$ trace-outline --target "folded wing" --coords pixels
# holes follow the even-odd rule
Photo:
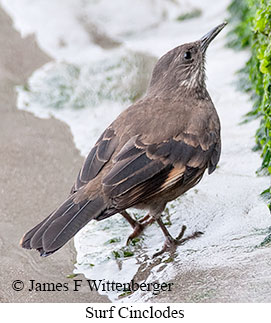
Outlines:
[[[204,170],[209,166],[209,172],[213,171],[219,158],[220,150],[220,143],[215,135],[211,134],[208,138],[208,144],[200,145],[202,139],[196,138],[190,138],[191,145],[176,137],[167,139],[161,143],[151,144],[146,144],[140,140],[140,136],[136,136],[130,139],[116,157],[115,162],[111,170],[103,179],[103,187],[104,193],[112,202],[115,208],[121,210],[143,202],[154,195],[170,189],[176,185],[186,185],[200,170]]]

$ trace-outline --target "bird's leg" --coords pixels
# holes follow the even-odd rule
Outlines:
[[[131,240],[140,235],[140,234],[144,229],[147,226],[155,221],[155,219],[151,217],[151,219],[149,214],[148,214],[143,218],[141,220],[137,221],[132,218],[127,211],[122,211],[120,214],[128,221],[134,230],[133,231],[128,238],[126,244],[128,245]]]
[[[124,210],[125,211],[120,212],[120,213],[129,223],[132,227],[133,228],[135,228],[137,226],[138,222],[130,216],[128,212]]]
[[[147,215],[140,219],[139,220],[140,223],[143,223],[150,218],[150,216],[148,213]],[[153,219],[153,221],[154,221],[154,220]]]
[[[185,238],[183,238],[186,229],[186,225],[183,225],[180,233],[175,239],[172,237],[162,221],[163,220],[159,217],[156,221],[162,230],[166,238],[163,248],[158,252],[153,255],[153,257],[159,256],[165,252],[170,250],[175,251],[177,247],[187,241],[195,238],[198,237],[204,233],[198,231],[193,233],[193,234]]]

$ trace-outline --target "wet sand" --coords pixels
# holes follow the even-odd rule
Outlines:
[[[72,241],[52,256],[45,258],[39,257],[38,253],[20,249],[19,241],[24,232],[28,230],[46,216],[65,198],[82,163],[82,159],[79,153],[75,148],[71,134],[67,125],[55,119],[44,120],[36,118],[32,114],[17,110],[15,86],[19,84],[24,84],[32,72],[50,60],[36,45],[34,37],[22,39],[19,33],[13,29],[11,20],[0,8],[0,21],[1,25],[0,34],[0,109],[1,113],[0,124],[0,177],[1,181],[0,198],[0,253],[1,257],[0,274],[0,302],[107,302],[108,298],[88,290],[86,286],[79,291],[31,292],[27,290],[30,280],[41,282],[68,283],[72,286],[72,280],[65,277],[73,271],[76,256]],[[194,268],[189,270],[179,262],[174,262],[174,267],[178,273],[174,279],[174,287],[172,292],[166,292],[152,297],[147,301],[158,302],[271,302],[270,249],[259,250],[253,259],[248,253],[246,260],[235,266],[206,269]],[[13,281],[21,279],[27,287],[21,292],[13,291],[11,285]],[[140,281],[148,278],[151,268],[147,268],[136,275],[136,280]],[[82,275],[75,278],[85,280]]]
[[[19,33],[14,30],[11,20],[0,7],[0,113],[0,177],[1,181],[0,196],[0,253],[1,257],[0,274],[0,302],[106,302],[107,298],[83,288],[78,292],[71,291],[49,292],[28,292],[29,280],[34,280],[38,282],[73,283],[66,276],[72,273],[76,256],[73,246],[73,240],[69,243],[56,254],[46,258],[39,257],[38,253],[24,250],[19,245],[19,241],[22,235],[46,216],[65,198],[82,163],[82,158],[74,146],[72,136],[68,127],[60,121],[54,119],[44,120],[36,118],[32,114],[17,110],[15,86],[24,84],[33,71],[51,59],[38,48],[34,36],[22,39]],[[21,291],[14,291],[11,286],[14,280],[22,280],[25,284],[25,288]],[[75,279],[85,279],[78,275]]]

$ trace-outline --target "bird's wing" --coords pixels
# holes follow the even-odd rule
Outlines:
[[[145,201],[152,196],[173,187],[177,184],[184,185],[193,178],[198,171],[209,167],[209,172],[212,172],[219,158],[219,137],[214,133],[210,132],[206,139],[198,138],[192,135],[187,134],[186,138],[172,137],[160,143],[152,144],[146,144],[140,140],[139,136],[132,137],[117,155],[112,168],[108,174],[103,178],[103,189],[105,194],[112,202],[116,209],[124,209]]]
[[[108,127],[100,137],[93,148],[92,148],[84,162],[84,163],[78,175],[76,182],[72,188],[71,193],[73,193],[81,187],[86,184],[91,180],[96,177],[105,165],[110,159],[114,152],[118,144],[118,140],[113,129]]]

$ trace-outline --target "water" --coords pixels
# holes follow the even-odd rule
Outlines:
[[[77,147],[84,157],[106,126],[125,108],[143,93],[149,78],[151,69],[156,59],[172,48],[184,42],[198,39],[207,31],[224,21],[227,16],[226,9],[229,1],[191,1],[178,6],[178,1],[133,1],[134,11],[129,9],[130,1],[114,1],[114,8],[104,1],[82,1],[75,7],[75,1],[55,1],[50,6],[43,1],[3,1],[4,6],[13,17],[17,28],[24,34],[35,31],[40,46],[55,59],[34,73],[25,87],[18,89],[18,107],[43,118],[55,117],[69,124]],[[91,222],[75,236],[75,246],[77,253],[76,273],[82,273],[89,279],[103,279],[122,283],[130,282],[133,277],[151,282],[175,281],[180,263],[183,270],[217,268],[228,265],[232,267],[252,262],[255,257],[266,251],[258,247],[270,231],[270,214],[264,202],[259,197],[259,193],[269,184],[270,178],[256,176],[255,171],[260,165],[260,156],[250,150],[254,144],[253,135],[258,125],[256,121],[240,126],[241,117],[251,108],[247,96],[236,91],[234,85],[236,71],[242,67],[247,58],[247,53],[237,53],[224,47],[226,30],[223,30],[208,50],[207,63],[208,88],[220,116],[222,127],[222,154],[218,169],[210,176],[206,175],[198,186],[177,200],[169,204],[163,219],[169,223],[168,228],[173,235],[178,234],[183,223],[187,226],[187,234],[197,231],[203,231],[204,235],[179,247],[174,261],[168,254],[164,254],[159,264],[151,256],[163,246],[163,236],[156,224],[150,225],[134,245],[124,246],[131,230],[129,225],[119,214],[100,222]],[[137,292],[121,298],[122,292],[102,292],[115,301],[149,301],[154,297],[151,292]],[[177,16],[195,8],[201,9],[202,16],[181,22],[176,21]],[[96,25],[102,35],[110,38],[108,49],[89,29],[89,24]],[[131,210],[134,216],[139,217],[145,214]],[[49,22],[47,16],[53,16]],[[128,15],[119,14],[125,11]],[[44,21],[48,22],[44,28]]]

